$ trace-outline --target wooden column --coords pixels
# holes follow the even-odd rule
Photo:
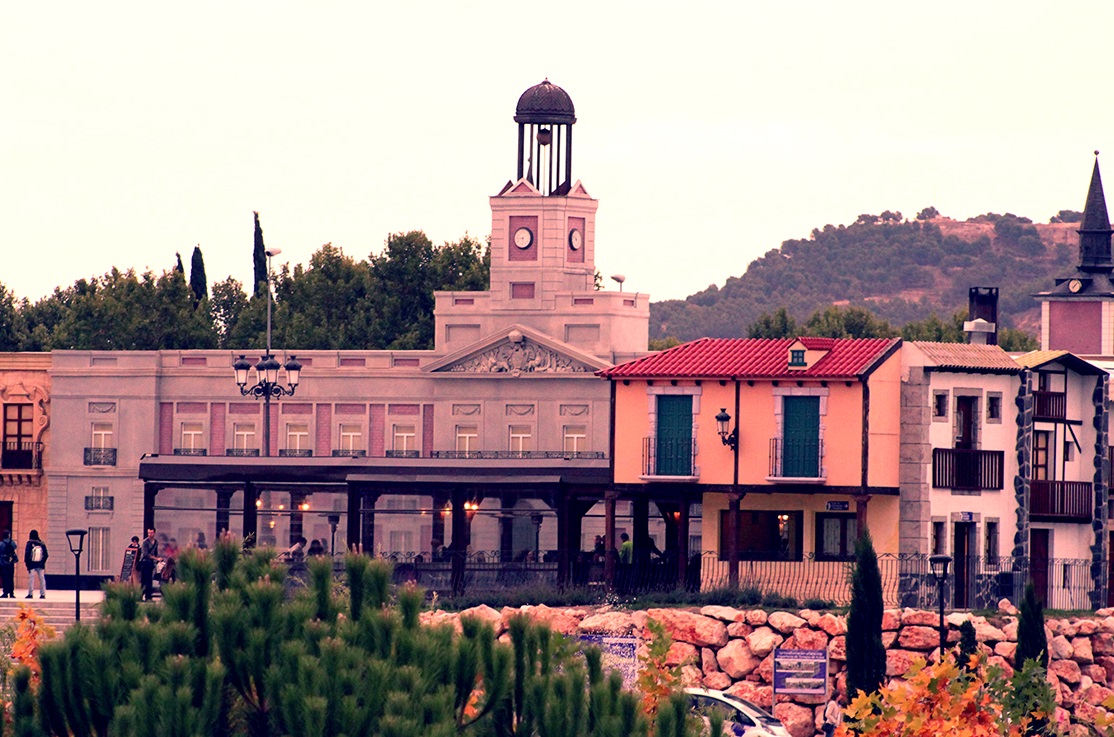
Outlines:
[[[307,495],[303,492],[290,492],[291,517],[288,546],[294,545],[297,540],[303,536],[304,524],[304,514],[301,507],[305,502]]]
[[[350,482],[347,486],[347,498],[345,544],[347,550],[357,549],[361,544],[362,519],[361,492]]]
[[[690,504],[687,498],[682,495],[677,523],[677,582],[680,587],[685,587],[687,583],[688,560],[690,553],[688,545],[689,541],[690,519]]]
[[[257,542],[258,524],[258,491],[253,483],[246,482],[243,489],[243,535],[245,547],[255,547]]]
[[[614,591],[617,558],[615,534],[616,528],[615,520],[617,492],[612,490],[607,490],[604,497],[605,511],[605,566],[604,577],[609,591]]]
[[[727,550],[729,586],[734,589],[738,587],[739,579],[738,561],[739,557],[738,540],[738,532],[740,528],[740,503],[744,493],[734,491],[728,493],[727,538]]]
[[[221,535],[229,530],[230,520],[230,503],[233,492],[226,489],[219,489],[216,491],[217,499],[217,507],[215,525],[215,539],[219,539]]]
[[[452,506],[451,515],[451,529],[452,533],[451,554],[451,581],[453,594],[463,594],[466,563],[467,533],[468,520],[464,505],[467,498],[463,490],[454,488],[451,493]]]
[[[563,490],[556,492],[554,508],[556,513],[558,549],[558,560],[557,583],[559,588],[563,588],[568,584],[569,578],[570,562],[574,559],[570,557],[571,540],[570,531],[572,526],[570,519],[570,504],[566,496],[566,492]]]
[[[864,494],[856,494],[853,498],[856,503],[856,516],[857,534],[861,535],[863,532],[868,530],[868,505],[872,495]]]
[[[379,494],[365,492],[362,496],[362,505],[361,543],[366,554],[372,556],[376,555],[375,526],[375,510]]]
[[[146,530],[155,528],[154,515],[154,504],[158,492],[158,488],[155,484],[149,483],[144,483],[143,527],[144,535],[146,535]]]

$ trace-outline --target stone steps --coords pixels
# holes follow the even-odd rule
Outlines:
[[[24,605],[32,609],[42,617],[45,623],[52,627],[60,634],[75,622],[75,599],[73,591],[47,592],[47,599],[39,599],[37,592],[33,599],[26,599],[24,593],[17,593],[15,599],[0,598],[0,622],[6,623],[15,619],[20,610],[20,605]],[[81,601],[81,622],[94,622],[99,616],[99,610],[103,595],[99,592],[82,592]]]

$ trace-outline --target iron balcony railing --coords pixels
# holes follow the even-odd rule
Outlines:
[[[279,449],[279,457],[292,457],[305,458],[312,457],[313,453],[312,449],[293,449],[288,448],[284,449]]]
[[[933,488],[975,491],[1000,490],[1004,488],[1004,451],[934,448],[932,467]]]
[[[1033,414],[1034,420],[1066,420],[1066,393],[1062,392],[1042,391],[1038,390],[1033,392]]]
[[[770,476],[784,478],[821,478],[822,472],[823,444],[819,437],[813,438],[770,438]]]
[[[228,448],[226,451],[226,456],[231,457],[259,457],[261,454],[259,448]]]
[[[114,496],[93,496],[89,495],[84,497],[84,507],[86,511],[114,511]]]
[[[469,451],[451,450],[435,450],[430,453],[432,458],[460,460],[465,459],[495,460],[500,459],[603,459],[607,456],[601,451],[578,451],[574,452],[556,451],[504,451],[482,450]]]
[[[84,465],[89,466],[115,466],[117,463],[117,448],[84,448]]]
[[[419,458],[422,453],[418,450],[385,450],[385,458]]]
[[[207,448],[174,448],[172,453],[176,456],[207,456]]]
[[[1030,519],[1036,521],[1055,521],[1088,522],[1092,521],[1093,488],[1091,483],[1075,481],[1030,480]]]
[[[362,449],[358,450],[354,449],[335,449],[331,451],[333,457],[342,457],[363,458],[367,456],[367,451]]]
[[[643,473],[648,476],[669,476],[688,477],[695,476],[695,462],[697,451],[695,439],[689,438],[674,438],[646,437],[643,441]]]
[[[0,469],[7,470],[35,470],[41,468],[42,443],[27,441],[4,441],[2,453],[0,457]]]

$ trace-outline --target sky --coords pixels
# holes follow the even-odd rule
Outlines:
[[[489,198],[516,174],[514,107],[521,92],[546,78],[568,91],[576,107],[573,174],[599,202],[596,266],[604,275],[625,274],[627,291],[649,292],[654,300],[681,298],[742,273],[754,258],[826,224],[852,223],[859,214],[895,210],[910,218],[929,204],[957,220],[988,212],[1012,212],[1044,223],[1060,209],[1083,209],[1095,149],[1106,150],[1114,172],[1114,55],[1109,45],[1114,3],[980,2],[517,2],[223,2],[0,3],[0,282],[20,298],[39,299],[56,288],[118,268],[160,273],[201,246],[209,281],[252,279],[253,211],[259,211],[267,247],[283,249],[273,265],[304,263],[326,242],[361,260],[381,251],[389,234],[421,229],[436,243],[490,233]]]

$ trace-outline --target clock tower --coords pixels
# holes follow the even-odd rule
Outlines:
[[[514,117],[517,126],[516,177],[489,199],[492,216],[490,285],[487,293],[438,294],[437,315],[437,349],[456,350],[469,338],[479,339],[514,325],[530,328],[584,352],[614,362],[646,352],[648,336],[648,294],[642,293],[606,292],[595,288],[595,220],[598,203],[572,174],[573,127],[577,120],[573,101],[563,89],[546,80],[524,91],[518,101]],[[474,318],[473,329],[466,329],[465,317]]]

